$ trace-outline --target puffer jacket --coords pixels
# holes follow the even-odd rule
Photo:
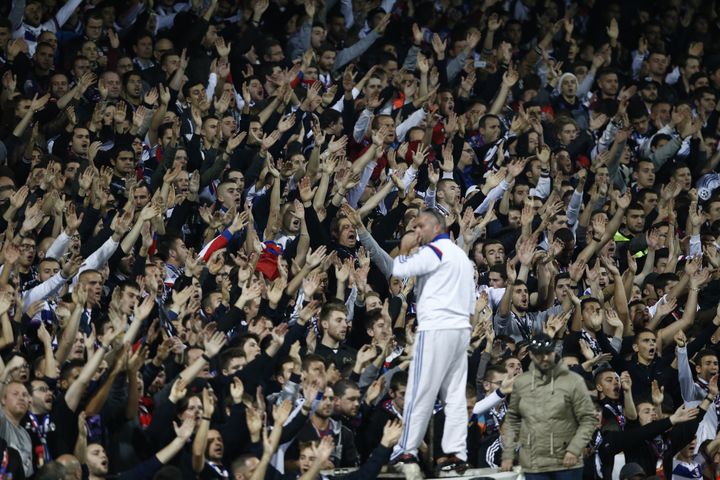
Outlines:
[[[503,452],[503,460],[513,459],[519,449],[519,462],[525,472],[532,473],[540,473],[567,470],[563,465],[563,460],[567,451],[577,456],[579,463],[571,468],[582,468],[582,449],[587,445],[597,424],[590,395],[581,376],[571,371],[562,363],[557,363],[548,374],[544,374],[532,364],[527,372],[523,374],[515,381],[508,410],[503,427],[504,433],[504,444],[508,446]]]

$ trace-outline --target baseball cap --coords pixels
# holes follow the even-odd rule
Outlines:
[[[631,462],[632,463],[627,463],[621,468],[619,476],[620,480],[629,479],[636,476],[641,476],[645,477],[646,474],[641,466],[637,463]]]
[[[530,342],[529,347],[530,352],[534,354],[541,354],[553,352],[555,347],[555,343],[554,339],[544,333],[534,336]]]

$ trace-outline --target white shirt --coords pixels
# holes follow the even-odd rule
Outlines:
[[[440,234],[413,255],[396,257],[393,262],[393,276],[406,277],[416,276],[417,311],[418,331],[470,328],[469,319],[474,310],[475,298],[475,290],[472,264],[463,250],[450,240],[448,234]]]

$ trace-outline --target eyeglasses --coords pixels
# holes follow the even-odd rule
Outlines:
[[[33,388],[32,391],[32,392],[36,392],[46,393],[51,391],[49,387],[46,386],[42,387]]]
[[[33,244],[22,244],[18,247],[22,250],[31,251],[35,249],[37,245]]]

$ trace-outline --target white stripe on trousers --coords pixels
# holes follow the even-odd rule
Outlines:
[[[406,392],[406,400],[403,414],[404,428],[401,438],[392,455],[393,459],[405,454],[417,455],[418,449],[423,439],[433,412],[435,402],[438,396],[443,403],[446,417],[442,441],[442,449],[445,454],[454,454],[463,460],[467,459],[466,445],[467,429],[467,409],[465,396],[467,377],[467,350],[470,339],[470,329],[449,329],[418,332]]]

